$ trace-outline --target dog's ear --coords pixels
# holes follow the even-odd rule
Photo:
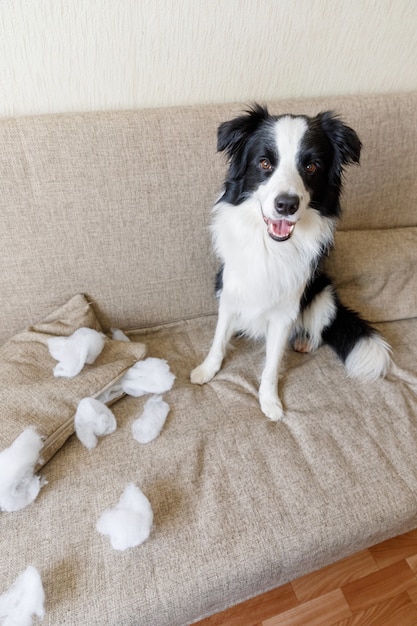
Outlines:
[[[335,151],[336,160],[340,168],[351,163],[359,163],[362,144],[356,132],[350,127],[345,124],[331,111],[319,113],[317,117],[317,121],[328,137],[334,147]]]
[[[229,159],[242,147],[249,136],[258,128],[262,121],[268,119],[269,115],[267,108],[255,103],[255,105],[243,115],[221,124],[218,129],[218,134],[217,151],[225,151]]]

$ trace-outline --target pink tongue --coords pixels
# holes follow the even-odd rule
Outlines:
[[[269,221],[269,229],[272,234],[276,237],[286,237],[290,236],[294,226],[294,224],[286,220],[280,220],[276,221]]]

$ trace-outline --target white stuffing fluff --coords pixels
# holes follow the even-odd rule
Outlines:
[[[130,342],[129,338],[122,330],[114,328],[111,328],[112,335],[112,339],[114,340]]]
[[[96,399],[87,397],[81,400],[78,405],[74,420],[76,434],[79,440],[89,449],[94,448],[97,444],[97,437],[107,435],[113,433],[116,429],[117,425],[115,417],[112,411],[104,404]]]
[[[174,374],[172,373],[166,360],[150,357],[142,361],[139,361],[126,372],[120,381],[123,391],[128,395],[138,397],[148,393],[157,394],[161,394],[171,389],[175,378]]]
[[[112,403],[119,399],[125,395],[122,389],[120,382],[115,382],[112,386],[108,388],[96,397],[96,399],[105,404]]]
[[[45,614],[44,608],[45,596],[40,574],[35,567],[29,566],[15,581],[8,591],[0,596],[0,618],[2,626],[31,626],[34,615],[42,620]]]
[[[41,488],[46,482],[34,473],[34,469],[39,459],[39,454],[43,445],[42,438],[31,428],[27,428],[17,437],[11,445],[0,453],[0,510],[8,512],[17,511],[24,508],[35,500]]]
[[[125,489],[117,505],[113,508],[105,510],[98,520],[96,527],[99,533],[109,536],[113,549],[118,550],[122,550],[139,545],[145,541],[149,536],[152,527],[153,519],[153,512],[149,501],[143,493],[134,483],[129,483]]]
[[[161,396],[157,395],[158,396],[153,396],[145,403],[144,410],[141,416],[132,423],[132,433],[134,438],[139,442],[145,444],[150,442],[158,437],[164,425],[170,409],[169,405],[164,401]]]
[[[77,330],[68,337],[53,337],[48,339],[48,346],[51,356],[59,362],[54,369],[54,376],[71,378],[77,375],[83,368],[86,363],[92,364],[103,350],[105,339],[105,335],[93,329],[83,327]]]

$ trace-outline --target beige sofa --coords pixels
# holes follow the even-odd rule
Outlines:
[[[335,110],[357,131],[364,145],[361,167],[350,167],[342,200],[344,216],[329,267],[338,284],[343,301],[376,323],[392,346],[394,363],[386,380],[366,385],[346,378],[343,367],[327,346],[308,356],[289,352],[280,387],[286,412],[285,421],[271,424],[258,409],[257,390],[264,347],[237,337],[221,372],[203,388],[189,384],[189,371],[201,361],[210,344],[217,314],[213,285],[216,265],[209,243],[210,207],[222,184],[226,163],[216,152],[217,125],[240,111],[245,104],[4,119],[0,120],[0,246],[1,342],[50,314],[77,293],[86,294],[103,329],[117,327],[127,331],[131,340],[145,343],[148,355],[166,359],[177,379],[164,398],[172,408],[161,435],[144,446],[132,439],[131,423],[141,412],[146,398],[125,397],[113,405],[119,428],[90,451],[71,435],[39,473],[48,481],[34,502],[20,511],[0,513],[0,594],[31,564],[40,570],[46,596],[44,625],[174,626],[188,624],[417,525],[417,95],[407,94],[269,102],[272,113]],[[94,526],[103,509],[114,505],[128,482],[135,482],[150,499],[155,523],[148,541],[134,548],[116,552]]]

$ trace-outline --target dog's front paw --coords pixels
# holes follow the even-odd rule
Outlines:
[[[264,414],[268,418],[272,421],[277,422],[281,420],[284,416],[283,406],[278,398],[264,397],[261,394],[260,399],[260,403],[261,409]]]
[[[217,370],[212,370],[214,369],[207,367],[206,363],[202,363],[201,365],[192,370],[190,377],[191,383],[196,384],[202,385],[210,381],[215,375]]]

